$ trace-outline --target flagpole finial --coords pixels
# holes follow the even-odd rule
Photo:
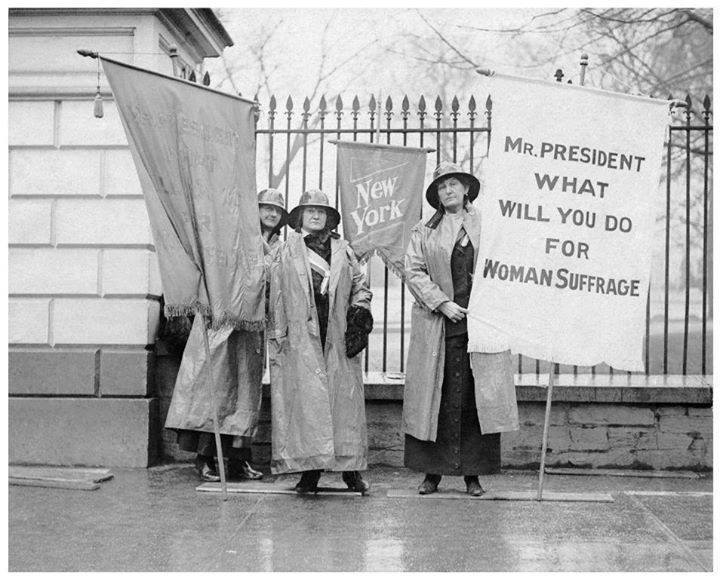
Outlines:
[[[89,57],[95,59],[99,58],[98,57],[98,52],[92,51],[85,49],[78,49],[77,52],[80,55],[84,57]]]
[[[477,68],[476,71],[478,74],[490,77],[495,75],[495,71],[490,69],[482,68]]]

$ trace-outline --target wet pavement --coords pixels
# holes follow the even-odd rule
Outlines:
[[[366,475],[373,485],[368,497],[352,494],[299,496],[279,494],[230,494],[225,502],[220,494],[196,492],[196,474],[190,465],[180,464],[141,470],[113,470],[115,477],[94,491],[11,486],[9,490],[9,571],[712,571],[712,478],[706,475],[698,479],[662,479],[591,476],[545,475],[545,489],[550,492],[611,493],[614,502],[549,502],[493,500],[445,500],[435,497],[387,497],[388,491],[414,489],[423,477],[410,471],[388,467],[374,468]],[[509,471],[480,479],[486,489],[496,491],[529,491],[537,488],[537,472]],[[439,489],[448,494],[465,486],[461,477],[444,477]],[[341,486],[339,473],[326,473],[320,483]],[[295,484],[296,474],[277,481]]]

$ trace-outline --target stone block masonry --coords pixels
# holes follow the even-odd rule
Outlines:
[[[9,180],[9,384],[10,460],[18,463],[123,466],[147,466],[157,460],[159,444],[157,401],[154,397],[152,348],[159,320],[161,288],[145,203],[114,103],[106,101],[104,119],[92,117],[92,99],[81,100],[11,101]]]
[[[568,404],[562,403],[553,406],[552,412],[560,416],[567,416],[567,435],[570,443],[550,437],[546,462],[549,466],[579,466],[597,468],[681,469],[706,470],[712,469],[712,454],[710,450],[712,439],[712,427],[711,408],[681,405]],[[528,451],[526,447],[511,444],[507,449],[512,453],[519,451]],[[519,407],[522,417],[527,411],[525,403]],[[539,457],[540,438],[534,443]],[[534,466],[535,461],[529,460],[524,466]]]
[[[577,386],[552,406],[546,462],[548,466],[666,470],[681,469],[704,471],[712,469],[712,407],[708,404],[690,404],[682,402],[684,397],[695,398],[697,394],[683,392],[682,388],[665,394],[665,398],[676,398],[673,404],[631,404],[621,402],[622,389],[613,397],[618,403],[575,402],[589,397],[583,386]],[[387,465],[399,467],[403,465],[404,436],[401,431],[402,403],[402,385],[389,385],[371,382],[365,385],[369,456],[369,465]],[[535,469],[539,467],[545,409],[545,404],[537,401],[536,393],[518,385],[520,431],[501,434],[501,456],[503,468],[524,468]],[[180,358],[161,354],[158,358],[156,382],[161,403],[160,418],[162,426],[171,398]],[[269,466],[271,451],[271,430],[269,384],[265,384],[263,406],[258,433],[253,448],[254,459],[260,465]],[[191,456],[177,449],[174,432],[165,430],[163,434],[163,453],[165,460],[189,460]]]
[[[174,65],[159,47],[177,45],[182,66],[201,71],[204,57],[217,57],[230,40],[221,25],[207,27],[202,13],[192,9],[131,8],[127,9],[84,9],[78,12],[61,9],[10,9],[9,15],[8,228],[9,254],[9,453],[11,462],[66,465],[147,466],[156,462],[160,438],[153,349],[159,320],[161,287],[143,194],[116,106],[103,73],[100,77],[104,114],[100,119],[93,114],[98,61],[81,58],[75,50],[83,47],[127,56],[121,60],[169,74]],[[83,46],[80,37],[86,37],[95,46]]]

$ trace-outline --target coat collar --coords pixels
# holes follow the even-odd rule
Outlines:
[[[481,216],[479,210],[470,203],[464,219],[463,226],[473,245],[476,259],[479,253],[479,249],[481,226]]]

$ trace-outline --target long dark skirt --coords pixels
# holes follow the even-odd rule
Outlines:
[[[406,467],[425,473],[447,475],[477,475],[498,472],[500,468],[500,433],[482,435],[478,421],[473,380],[467,348],[468,339],[466,334],[445,339],[444,378],[438,420],[436,442],[419,440],[409,435],[405,434],[404,463]]]

